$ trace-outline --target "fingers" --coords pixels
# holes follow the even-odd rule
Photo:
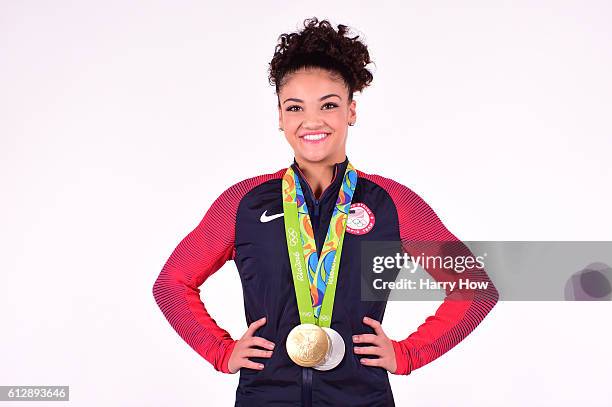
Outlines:
[[[251,323],[242,337],[238,342],[230,359],[230,364],[234,367],[236,371],[243,367],[258,370],[264,369],[264,364],[248,360],[252,357],[271,358],[275,347],[275,343],[258,336],[254,336],[255,332],[266,323],[266,317],[263,317]],[[267,350],[255,348],[259,347],[267,349]]]
[[[274,343],[261,337],[253,336],[255,337],[250,337],[247,341],[248,344],[249,342],[249,346],[259,346],[267,349],[272,350],[274,349],[275,345]]]
[[[247,358],[254,357],[271,358],[274,352],[270,350],[265,350],[253,348],[248,346],[245,339],[245,341],[236,352],[236,362],[238,369],[245,367],[257,370],[262,370],[265,366],[261,363],[254,362]]]
[[[274,352],[270,351],[251,348],[248,348],[243,352],[243,357],[257,357],[270,358]]]
[[[360,361],[363,365],[381,367],[383,367],[383,363],[384,363],[382,358],[373,359],[365,358],[361,358]]]
[[[362,355],[374,355],[379,357],[373,358],[364,357],[360,358],[360,363],[367,366],[384,368],[389,371],[395,371],[397,368],[394,356],[394,352],[392,342],[385,334],[380,322],[367,316],[363,318],[363,323],[373,328],[375,334],[361,334],[353,336],[353,343],[369,343],[376,346],[354,346],[354,353]]]
[[[353,338],[353,342],[358,343],[372,343],[378,345],[382,344],[382,338],[377,335],[373,334],[361,334],[359,335],[354,335]]]
[[[354,352],[359,354],[366,355],[376,355],[380,356],[383,354],[383,350],[381,347],[375,346],[366,346],[364,347],[354,347]]]
[[[249,337],[254,335],[255,331],[266,323],[266,317],[263,317],[258,320],[257,320],[250,324],[248,328],[243,337]]]
[[[263,364],[258,363],[251,361],[247,359],[244,359],[244,360],[241,367],[250,368],[250,369],[259,370],[263,370],[264,366]]]
[[[372,327],[377,335],[381,335],[385,336],[385,334],[383,330],[380,322],[374,319],[365,316],[363,319],[364,324],[366,324]]]

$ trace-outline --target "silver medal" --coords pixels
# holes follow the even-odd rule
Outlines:
[[[333,369],[335,367],[343,360],[345,352],[345,344],[343,339],[340,334],[336,331],[330,328],[322,327],[322,328],[328,335],[331,341],[331,346],[325,358],[317,365],[313,366],[313,368],[319,370],[324,371]]]

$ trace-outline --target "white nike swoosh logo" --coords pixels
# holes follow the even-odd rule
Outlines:
[[[266,215],[267,210],[263,212],[260,218],[260,221],[263,223],[268,222],[284,215],[284,213],[281,213],[269,216]]]

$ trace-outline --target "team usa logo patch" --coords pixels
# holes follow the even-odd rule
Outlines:
[[[375,223],[375,218],[374,214],[370,209],[370,208],[363,203],[352,203],[350,207],[347,221],[346,232],[357,235],[362,235],[368,233],[373,227]]]

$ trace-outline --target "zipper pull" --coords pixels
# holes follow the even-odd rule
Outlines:
[[[314,214],[315,216],[319,216],[319,200],[317,199],[315,199],[315,209]]]

